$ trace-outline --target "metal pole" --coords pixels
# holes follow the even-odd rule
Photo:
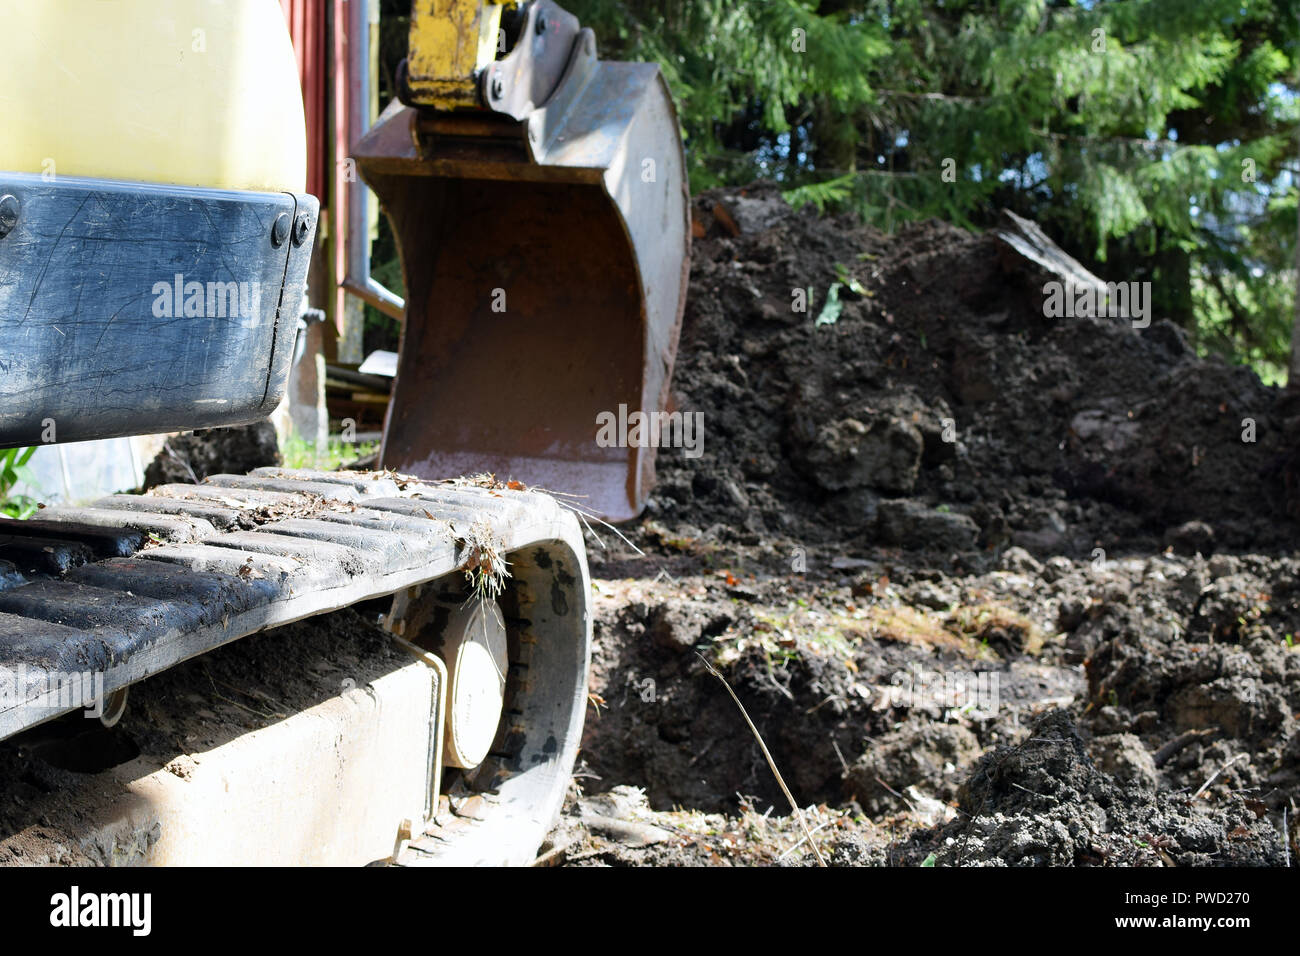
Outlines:
[[[370,253],[368,231],[368,206],[372,192],[354,175],[347,180],[346,274],[341,286],[385,314],[400,320],[404,317],[405,301],[370,276]],[[370,124],[370,35],[369,6],[374,0],[345,0],[348,6],[346,41],[348,53],[347,126],[349,149],[368,131]]]

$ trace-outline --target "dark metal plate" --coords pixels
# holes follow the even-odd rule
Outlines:
[[[266,416],[278,404],[285,387],[318,210],[313,196],[222,190],[0,173],[0,207],[14,214],[0,217],[0,436],[0,447],[158,432],[249,422]]]

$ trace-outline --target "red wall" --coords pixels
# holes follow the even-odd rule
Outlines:
[[[280,0],[293,41],[303,93],[306,118],[308,158],[307,177],[307,191],[319,199],[323,207],[329,204],[329,165],[333,151],[328,123],[329,65],[332,51],[328,49],[327,3],[322,0]]]

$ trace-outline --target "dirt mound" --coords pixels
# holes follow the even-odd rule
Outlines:
[[[256,467],[280,465],[281,460],[276,433],[269,420],[249,425],[199,430],[168,438],[160,452],[146,468],[144,489],[167,483],[198,483],[210,475],[223,473],[244,474]]]
[[[651,517],[725,542],[776,536],[807,544],[828,542],[951,552],[1019,546],[1038,556],[1164,547],[1276,547],[1294,542],[1295,408],[1247,369],[1196,358],[1178,325],[1156,316],[1141,330],[1124,318],[1046,317],[1043,272],[995,234],[975,235],[938,222],[914,225],[891,238],[849,217],[821,218],[810,208],[793,213],[769,184],[705,194],[697,198],[693,273],[674,382],[676,406],[705,415],[704,457],[690,460],[673,448],[661,450]],[[1191,520],[1202,523],[1186,545],[1178,529]]]

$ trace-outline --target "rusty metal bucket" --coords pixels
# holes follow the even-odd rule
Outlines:
[[[382,465],[426,478],[485,472],[579,497],[580,505],[612,521],[637,515],[653,483],[654,447],[603,447],[598,442],[598,414],[664,409],[679,332],[689,266],[689,207],[680,137],[671,97],[655,65],[598,62],[591,30],[578,31],[574,20],[573,50],[563,75],[543,107],[515,110],[525,118],[485,110],[435,112],[394,103],[352,150],[362,176],[379,197],[398,241],[407,289],[399,366],[381,449]]]

